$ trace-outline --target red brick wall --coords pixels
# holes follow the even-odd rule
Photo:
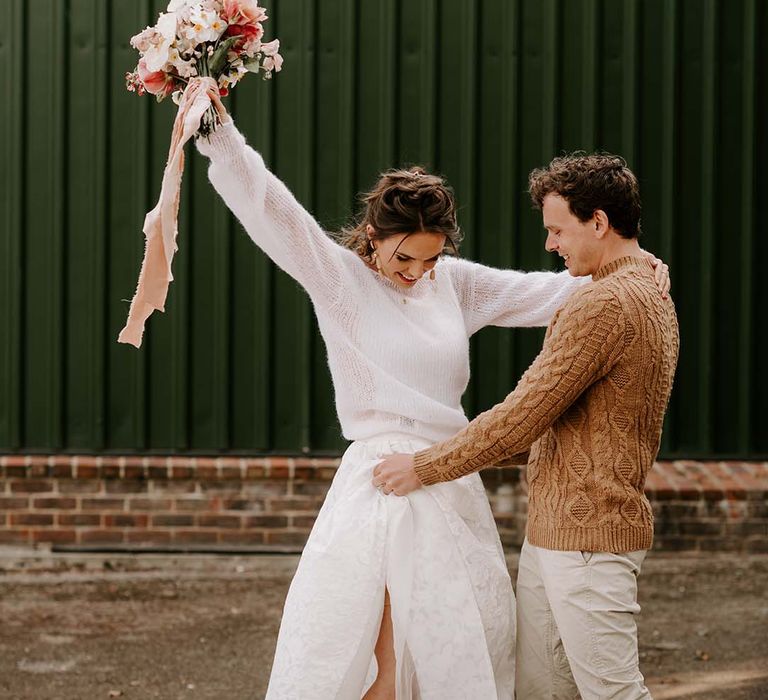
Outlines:
[[[302,547],[334,474],[338,459],[236,458],[5,456],[0,457],[0,544],[99,547],[239,548],[298,551]],[[656,515],[656,548],[674,550],[718,550],[768,552],[768,463],[751,462],[701,462],[679,461],[658,463],[649,476],[647,491]],[[524,530],[526,500],[519,469],[499,469],[482,472],[504,545],[512,547],[521,544]]]

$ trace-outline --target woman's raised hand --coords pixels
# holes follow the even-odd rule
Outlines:
[[[221,99],[218,88],[211,86],[207,89],[207,93],[215,110],[219,120],[222,125],[232,121],[231,117],[228,113]]]
[[[662,294],[662,298],[667,298],[671,285],[668,265],[663,262],[660,258],[657,258],[654,254],[647,251],[643,251],[645,255],[649,260],[655,271],[655,280],[658,287]]]

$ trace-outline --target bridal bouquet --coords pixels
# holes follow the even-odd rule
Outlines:
[[[154,94],[159,102],[170,95],[178,107],[159,199],[155,208],[146,215],[143,228],[146,246],[136,291],[132,300],[126,324],[117,341],[140,347],[146,321],[155,309],[163,312],[169,284],[173,279],[171,264],[176,251],[177,223],[180,191],[184,162],[184,144],[195,135],[210,136],[220,120],[211,100],[228,93],[248,72],[261,73],[266,79],[282,68],[278,39],[262,43],[267,12],[254,0],[170,0],[166,13],[161,13],[155,26],[147,28],[131,39],[131,45],[139,51],[140,57],[136,70],[125,75],[128,91]]]
[[[130,43],[141,55],[135,71],[126,73],[126,88],[141,95],[147,92],[156,96],[158,102],[170,95],[177,106],[192,77],[211,77],[216,81],[221,95],[226,95],[248,72],[261,73],[266,80],[281,69],[283,60],[279,53],[279,40],[262,42],[264,31],[262,23],[268,18],[265,9],[258,6],[258,0],[171,0],[165,13],[161,13],[155,26],[147,28],[132,38]],[[215,129],[215,113],[210,109],[203,118],[199,133],[206,135]]]

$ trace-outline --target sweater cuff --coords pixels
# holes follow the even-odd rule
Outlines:
[[[441,472],[436,469],[433,465],[430,458],[430,450],[426,449],[416,453],[414,456],[414,470],[421,483],[425,486],[430,485],[444,481]]]
[[[235,126],[234,121],[230,121],[221,125],[211,134],[207,137],[203,136],[199,136],[195,141],[197,149],[201,154],[208,157],[212,160],[226,159],[230,160],[240,153],[245,143],[245,139]]]

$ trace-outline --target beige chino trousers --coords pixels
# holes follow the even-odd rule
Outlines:
[[[647,550],[622,553],[555,551],[532,546],[526,539],[521,552],[517,583],[517,663],[516,700],[651,700],[639,667],[637,632],[635,616],[640,610],[637,600],[637,578]]]

